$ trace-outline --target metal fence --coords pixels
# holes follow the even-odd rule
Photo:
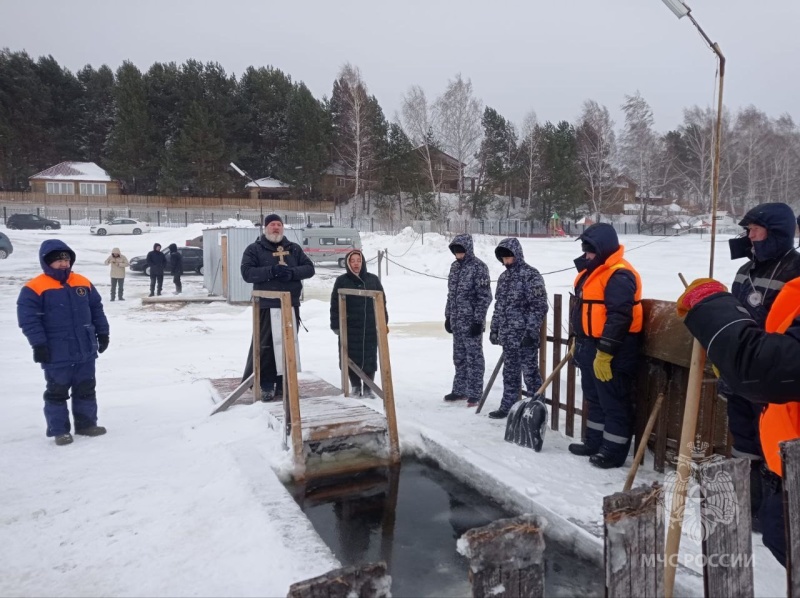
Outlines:
[[[338,217],[329,213],[307,212],[279,212],[285,224],[294,228],[301,228],[305,226],[330,226],[354,228],[362,232],[396,234],[408,226],[418,233],[438,233],[449,235],[461,233],[493,235],[509,237],[578,236],[587,227],[567,220],[561,220],[559,229],[554,229],[536,221],[516,219],[465,219],[453,218],[443,221],[401,220],[376,217]],[[34,205],[15,204],[0,206],[0,216],[4,225],[10,215],[17,213],[31,213],[60,221],[63,226],[88,226],[103,223],[119,217],[127,217],[145,221],[155,226],[178,228],[197,223],[213,225],[229,219],[250,220],[257,225],[263,213],[259,210],[217,209],[175,209],[134,206],[124,207],[84,207],[50,206],[38,207]],[[691,233],[706,234],[708,229],[683,229],[676,231],[671,223],[652,223],[645,225],[634,223],[610,223],[619,234],[642,234],[660,236]]]

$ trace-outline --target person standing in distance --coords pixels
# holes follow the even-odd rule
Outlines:
[[[46,384],[44,395],[44,413],[47,425],[46,436],[55,438],[55,443],[60,446],[72,443],[68,402],[72,391],[72,413],[76,435],[99,436],[106,433],[106,428],[97,425],[95,359],[109,347],[110,335],[109,324],[104,313],[100,294],[88,279],[71,271],[77,256],[62,240],[51,239],[43,242],[39,250],[39,258],[43,273],[27,282],[19,294],[17,305],[18,324],[33,349],[33,360],[43,368]]]
[[[455,236],[449,247],[456,259],[451,266],[448,278],[448,291],[445,312],[445,330],[453,335],[453,359],[455,371],[451,392],[443,397],[445,401],[453,401],[466,400],[469,407],[477,406],[482,394],[485,365],[482,340],[488,308],[492,300],[489,271],[487,265],[474,255],[473,241],[469,233]]]
[[[126,269],[129,265],[128,258],[120,253],[120,248],[113,248],[110,256],[105,260],[105,264],[111,266],[110,270],[111,280],[111,301],[115,301],[115,293],[120,301],[124,301],[123,293]]]
[[[153,297],[156,292],[159,297],[162,293],[164,273],[167,261],[161,250],[161,244],[155,243],[152,250],[146,255],[146,262],[149,269],[150,283],[150,292],[149,297]]]
[[[538,365],[538,357],[540,330],[548,310],[547,296],[544,281],[538,270],[525,262],[521,245],[517,238],[506,238],[501,241],[495,250],[496,258],[507,268],[498,279],[495,297],[495,306],[490,329],[490,343],[502,346],[504,358],[503,371],[503,395],[500,408],[487,414],[493,419],[504,419],[520,396],[522,376],[528,390],[535,393],[543,385]]]
[[[288,240],[284,235],[284,225],[281,218],[275,214],[266,215],[264,233],[244,250],[240,269],[243,279],[253,285],[253,290],[272,291],[287,291],[291,293],[291,300],[297,322],[301,321],[299,310],[302,281],[315,275],[314,265],[299,245]],[[270,309],[280,310],[280,301],[276,299],[261,299],[260,304],[260,380],[262,402],[283,398],[283,378],[277,374]],[[243,380],[250,376],[253,370],[251,345],[243,376]]]
[[[183,273],[183,257],[175,243],[173,243],[168,246],[170,253],[169,257],[170,265],[170,270],[173,276],[173,281],[175,285],[175,294],[181,294],[182,290],[181,276]]]
[[[627,457],[633,432],[633,383],[639,361],[640,333],[643,325],[642,286],[638,272],[623,257],[625,248],[620,245],[615,229],[608,223],[597,223],[588,227],[580,237],[583,254],[574,261],[579,273],[575,280],[575,299],[570,316],[573,330],[576,336],[575,361],[581,372],[581,385],[584,400],[589,408],[586,436],[581,443],[569,444],[569,451],[580,456],[589,456],[592,465],[604,469],[622,467]]]

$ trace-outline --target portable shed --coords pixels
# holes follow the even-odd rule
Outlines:
[[[242,256],[246,247],[258,239],[261,230],[257,227],[239,228],[235,227],[222,227],[203,230],[204,265],[204,284],[210,295],[216,295],[225,297],[229,303],[249,302],[251,298],[252,284],[244,281],[241,274],[241,264]]]

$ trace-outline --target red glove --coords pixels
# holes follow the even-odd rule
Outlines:
[[[679,317],[684,317],[694,306],[707,297],[722,292],[727,292],[727,287],[718,281],[711,278],[703,278],[694,280],[677,300],[676,310]]]

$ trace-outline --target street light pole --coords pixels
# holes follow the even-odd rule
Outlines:
[[[262,234],[263,234],[264,221],[263,210],[263,201],[260,195],[260,190],[263,189],[256,180],[255,180],[245,171],[238,167],[235,163],[231,162],[230,167],[236,171],[239,175],[251,181],[259,190],[259,198],[258,196],[260,212],[259,227]]]
[[[693,345],[687,392],[680,439],[675,488],[672,499],[665,549],[664,593],[666,598],[673,598],[676,572],[683,522],[687,487],[691,474],[692,450],[694,446],[705,362],[705,353],[696,339]],[[681,0],[661,0],[679,19],[687,15],[719,60],[719,86],[712,169],[712,202],[709,277],[713,278],[715,250],[716,220],[719,191],[719,180],[721,153],[721,126],[723,103],[723,86],[725,67],[725,58],[720,49],[719,45],[710,39],[691,14],[691,9]]]

